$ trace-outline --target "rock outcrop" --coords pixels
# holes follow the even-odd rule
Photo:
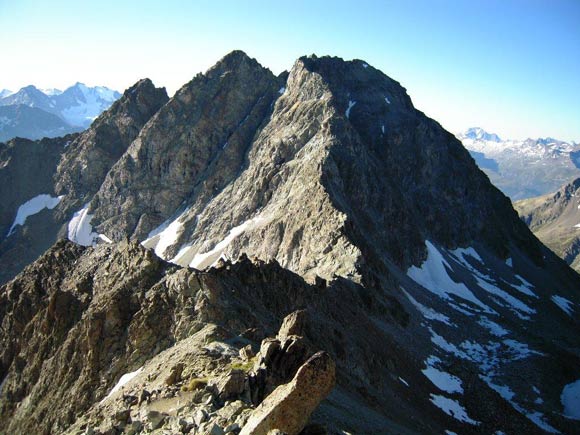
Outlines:
[[[243,302],[256,285],[263,288],[274,281],[259,276],[267,272],[247,260],[238,271],[223,269],[210,275],[178,269],[160,260],[149,251],[134,243],[125,243],[113,247],[104,245],[95,250],[62,241],[0,291],[1,348],[0,357],[0,376],[3,380],[1,393],[0,418],[4,432],[57,433],[90,427],[96,433],[106,433],[116,427],[138,433],[145,429],[168,428],[174,425],[210,429],[215,425],[224,433],[229,425],[242,427],[256,403],[251,402],[249,375],[238,355],[238,349],[248,341],[240,337],[258,318],[232,316],[249,303]],[[289,363],[267,364],[270,375],[268,384],[273,391],[284,380],[292,378],[307,359],[307,355],[295,356]],[[279,268],[269,272],[301,287],[300,292],[308,292],[308,285]],[[224,284],[233,285],[233,292],[218,299],[211,298]],[[305,409],[295,423],[304,426],[314,408]],[[248,298],[250,306],[265,311],[261,301]],[[168,411],[176,403],[182,404],[178,417]],[[300,384],[296,388],[306,394],[308,386]],[[259,324],[268,328],[273,324],[265,320]],[[294,336],[295,341],[305,340]]]
[[[289,435],[298,435],[306,425],[310,416],[320,403],[331,391],[335,382],[335,365],[327,353],[320,352],[315,354],[300,367],[294,377],[289,383],[277,387],[250,415],[248,421],[241,431],[239,435],[267,435],[273,429]]]
[[[108,172],[124,153],[150,118],[169,100],[165,88],[156,88],[149,79],[142,79],[124,92],[123,96],[93,122],[90,128],[67,148],[59,163],[54,179],[55,193],[66,196],[58,210],[68,218],[71,210],[75,211],[83,207],[85,203],[89,202],[100,187]]]

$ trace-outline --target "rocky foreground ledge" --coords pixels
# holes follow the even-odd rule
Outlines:
[[[1,396],[0,407],[1,433],[135,434],[144,433],[236,434],[317,433],[316,425],[308,425],[311,414],[335,386],[335,363],[327,352],[319,351],[305,335],[310,323],[307,310],[296,310],[286,317],[275,337],[267,335],[279,321],[276,313],[292,307],[289,297],[300,305],[311,287],[273,262],[268,264],[245,257],[235,264],[223,262],[217,268],[204,272],[179,268],[163,261],[141,246],[131,242],[86,248],[62,240],[15,279],[0,289]],[[265,286],[275,284],[295,290],[284,290],[279,298],[274,291],[265,302]]]
[[[212,324],[183,342],[162,353],[135,372],[124,375],[111,392],[91,411],[66,432],[73,434],[129,434],[144,433],[235,434],[256,435],[276,433],[292,434],[325,433],[325,429],[308,423],[310,415],[330,392],[335,382],[335,364],[328,354],[322,350],[314,354],[303,336],[306,317],[306,311],[297,311],[286,317],[277,337],[263,339],[259,352],[255,355],[251,343],[242,348],[236,355],[235,346],[217,340],[204,345],[218,329]]]

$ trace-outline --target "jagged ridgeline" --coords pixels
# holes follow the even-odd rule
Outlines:
[[[0,289],[1,392],[0,425],[8,433],[136,433],[147,431],[193,433],[290,433],[358,433],[574,433],[580,405],[575,399],[580,391],[579,276],[537,240],[452,134],[414,108],[403,86],[363,61],[311,56],[298,59],[290,71],[277,76],[238,50],[183,86],[172,98],[145,79],[133,86],[85,132],[66,138],[36,142],[13,140],[0,148],[0,232],[1,280],[10,281]]]

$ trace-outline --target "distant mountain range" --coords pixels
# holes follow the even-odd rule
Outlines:
[[[480,128],[471,128],[457,135],[479,166],[488,176],[494,185],[500,189],[513,200],[518,200],[546,194],[555,191],[562,185],[580,176],[580,144],[551,138],[544,138],[520,140],[503,140],[498,135],[487,132]]]
[[[89,87],[81,83],[77,83],[63,91],[56,89],[47,89],[41,90],[32,85],[27,86],[14,93],[5,89],[0,92],[0,141],[4,141],[17,136],[33,139],[62,136],[69,133],[78,132],[88,128],[94,119],[107,109],[120,97],[120,93],[105,87]]]

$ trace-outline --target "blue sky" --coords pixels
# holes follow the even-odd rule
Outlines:
[[[0,0],[0,47],[3,65],[0,71],[0,87],[15,90],[25,85],[64,88],[79,80],[90,85],[103,85],[122,90],[143,77],[148,77],[171,93],[233,49],[242,49],[276,73],[289,69],[298,56],[313,53],[363,59],[400,82],[408,90],[416,107],[436,119],[453,132],[472,126],[481,126],[504,137],[519,138],[545,136],[580,141],[580,0],[507,0],[327,1],[307,0],[120,1]]]

